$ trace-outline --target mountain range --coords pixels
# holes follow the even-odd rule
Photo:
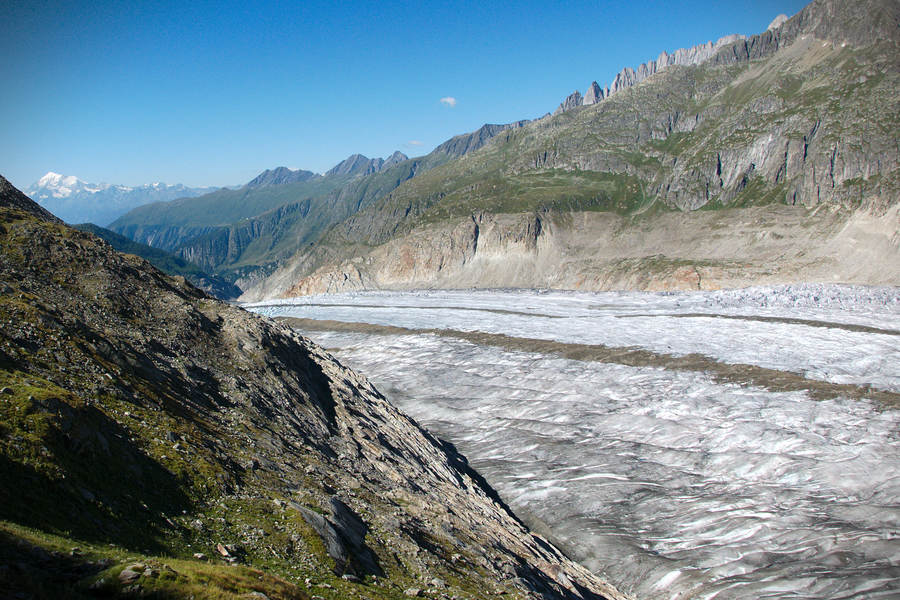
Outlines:
[[[897,147],[900,77],[900,8],[895,2],[869,0],[853,7],[825,0],[816,0],[790,19],[777,19],[767,31],[745,38],[725,38],[702,52],[675,52],[632,72],[643,74],[592,103],[563,102],[564,110],[498,135],[478,151],[422,173],[330,229],[313,247],[301,248],[266,279],[245,288],[244,299],[362,289],[494,287],[547,287],[575,289],[708,289],[796,281],[830,281],[896,285],[900,280],[898,209],[900,152]],[[684,64],[669,63],[668,56],[695,56]]]
[[[900,280],[897,252],[898,147],[898,5],[886,0],[864,0],[856,9],[830,0],[816,0],[792,17],[778,16],[764,32],[749,36],[733,35],[690,48],[662,52],[657,58],[619,72],[606,88],[594,82],[584,94],[573,92],[554,113],[535,120],[493,125],[450,139],[426,156],[408,159],[396,153],[387,160],[352,156],[321,176],[301,175],[302,182],[271,176],[275,185],[242,188],[138,208],[109,226],[122,235],[176,254],[239,285],[246,299],[353,289],[496,286],[592,289],[705,289],[802,280],[894,284]]]
[[[163,183],[154,183],[133,187],[103,183],[97,184],[87,183],[74,176],[67,176],[49,171],[25,191],[30,197],[68,223],[81,223],[88,222],[100,225],[107,225],[121,215],[138,206],[153,202],[172,200],[178,198],[197,196],[211,192],[213,188],[191,188],[180,184],[170,185]]]
[[[110,224],[109,229],[134,240],[170,252],[232,281],[257,281],[303,245],[314,243],[327,228],[348,217],[416,175],[480,147],[495,133],[510,126],[485,126],[475,133],[458,136],[441,145],[426,157],[411,160],[398,151],[386,159],[352,155],[322,175],[308,176],[302,171],[291,171],[283,167],[264,172],[247,185],[236,189],[224,189],[198,197],[150,204],[136,208]],[[302,173],[299,178],[288,173]]]

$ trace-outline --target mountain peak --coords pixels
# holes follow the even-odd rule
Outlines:
[[[49,171],[27,190],[31,193],[34,193],[45,190],[44,195],[48,192],[54,197],[59,198],[67,197],[89,186],[77,177],[71,175],[67,176],[51,171]]]
[[[784,14],[780,14],[774,18],[767,28],[767,32],[776,29],[786,22],[790,18]]]
[[[586,105],[594,104],[601,101],[608,94],[608,90],[604,91],[598,84],[596,81],[593,81],[586,92],[583,97],[583,104]]]
[[[398,150],[393,153],[389,158],[384,161],[384,166],[392,165],[409,159],[409,157],[403,153]]]
[[[150,202],[172,200],[177,198],[196,196],[212,190],[208,188],[188,188],[181,184],[170,185],[160,182],[133,187],[106,183],[88,183],[72,175],[65,175],[50,171],[25,190],[28,196],[45,208],[68,223],[80,223],[89,222],[101,225],[107,224],[131,209]]]
[[[69,179],[67,180],[77,181],[77,177],[71,176],[67,177],[61,174],[51,171],[49,171],[43,176],[38,180],[37,185],[47,185],[56,184],[60,183],[63,179]]]
[[[579,91],[576,90],[565,99],[556,110],[554,114],[556,114],[570,110],[583,104],[583,98]]]
[[[255,178],[246,184],[246,187],[260,187],[270,185],[279,185],[306,181],[317,176],[316,174],[310,171],[302,170],[293,170],[282,165],[271,170],[267,169],[261,173]]]
[[[396,150],[387,160],[380,158],[375,158],[371,159],[361,154],[353,154],[325,173],[325,175],[366,175],[381,171],[409,158],[406,155]]]
[[[360,172],[364,172],[370,161],[370,159],[363,155],[356,153],[349,156],[334,167],[325,173],[325,175],[343,175],[356,174]]]
[[[433,153],[441,153],[446,154],[452,157],[458,157],[474,151],[480,148],[484,145],[492,138],[501,132],[510,129],[514,129],[522,127],[531,121],[527,120],[521,120],[516,122],[507,124],[485,124],[476,131],[455,136],[436,147]]]

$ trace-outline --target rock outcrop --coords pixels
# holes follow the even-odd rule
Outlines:
[[[576,90],[565,99],[556,110],[553,114],[558,114],[565,111],[570,110],[579,106],[582,106],[583,102],[583,96]]]
[[[305,598],[299,587],[314,578],[342,598],[366,593],[366,586],[379,586],[379,596],[398,597],[403,589],[427,589],[437,577],[448,587],[440,593],[459,596],[508,593],[534,598],[623,598],[620,594],[524,527],[461,455],[394,408],[370,383],[285,326],[215,300],[180,279],[167,277],[137,257],[119,254],[96,237],[64,226],[30,205],[0,177],[0,378],[2,385],[0,460],[0,519],[20,527],[93,541],[99,549],[115,543],[128,552],[175,556],[183,559],[261,564],[282,577],[282,594]],[[112,570],[107,580],[125,586],[153,576],[153,568],[139,562],[123,583]],[[207,578],[214,567],[203,565]]]
[[[589,105],[598,103],[608,95],[608,90],[603,90],[595,80],[585,93],[583,99],[583,105]]]
[[[774,18],[767,28],[767,32],[776,29],[786,22],[790,18],[784,14],[780,14]]]

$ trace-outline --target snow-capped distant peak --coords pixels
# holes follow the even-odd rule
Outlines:
[[[99,190],[74,176],[68,176],[57,173],[51,171],[40,178],[28,191],[32,193],[39,193],[46,197],[65,198],[70,196],[75,193],[83,191],[93,192]]]
[[[25,190],[27,195],[44,207],[68,223],[92,222],[101,225],[106,225],[133,208],[147,203],[173,200],[180,197],[192,197],[213,191],[213,188],[189,188],[181,184],[169,185],[163,182],[156,182],[133,187],[129,186],[105,183],[88,183],[72,175],[63,175],[52,171],[47,173]]]
[[[74,176],[67,176],[50,171],[38,180],[36,186],[41,187],[48,187],[71,186],[76,185],[83,182]]]

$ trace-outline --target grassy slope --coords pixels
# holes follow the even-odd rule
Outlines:
[[[97,236],[103,239],[119,252],[136,255],[145,259],[159,269],[171,275],[177,275],[185,277],[191,276],[204,275],[204,271],[199,267],[165,251],[142,244],[109,230],[90,223],[73,225],[74,228]]]
[[[168,252],[133,241],[110,230],[89,223],[72,226],[77,229],[97,236],[109,243],[116,251],[140,256],[165,273],[183,277],[192,283],[223,299],[232,299],[240,296],[240,289],[225,280],[209,274],[198,266]]]
[[[214,301],[158,273],[137,257],[116,254],[88,235],[57,223],[41,222],[19,210],[0,208],[0,322],[4,322],[0,343],[0,511],[0,596],[22,591],[41,597],[79,598],[88,593],[119,597],[145,593],[158,598],[233,598],[256,590],[272,598],[401,598],[405,589],[421,584],[422,574],[397,557],[396,531],[376,528],[366,540],[382,561],[385,577],[357,583],[340,577],[322,542],[294,506],[318,510],[339,484],[324,473],[333,468],[315,436],[328,437],[319,406],[332,392],[316,389],[316,368],[298,347],[290,348],[259,319]],[[429,540],[445,562],[428,562],[430,575],[442,577],[451,590],[473,598],[487,598],[504,586],[486,584],[479,567],[451,567],[450,555],[467,551]],[[271,394],[284,394],[293,403],[289,418],[297,422],[277,438],[282,449],[272,445],[272,427],[284,427],[286,417],[254,412],[256,403],[270,401]],[[216,553],[216,544],[240,543],[244,568],[227,566]],[[136,562],[152,569],[133,583],[121,583],[118,573]],[[390,503],[361,487],[352,494],[384,512]],[[233,337],[231,326],[250,327],[250,338]],[[270,466],[257,471],[251,464],[258,456]],[[258,336],[265,348],[252,350],[253,336]],[[199,551],[209,559],[192,558]]]

